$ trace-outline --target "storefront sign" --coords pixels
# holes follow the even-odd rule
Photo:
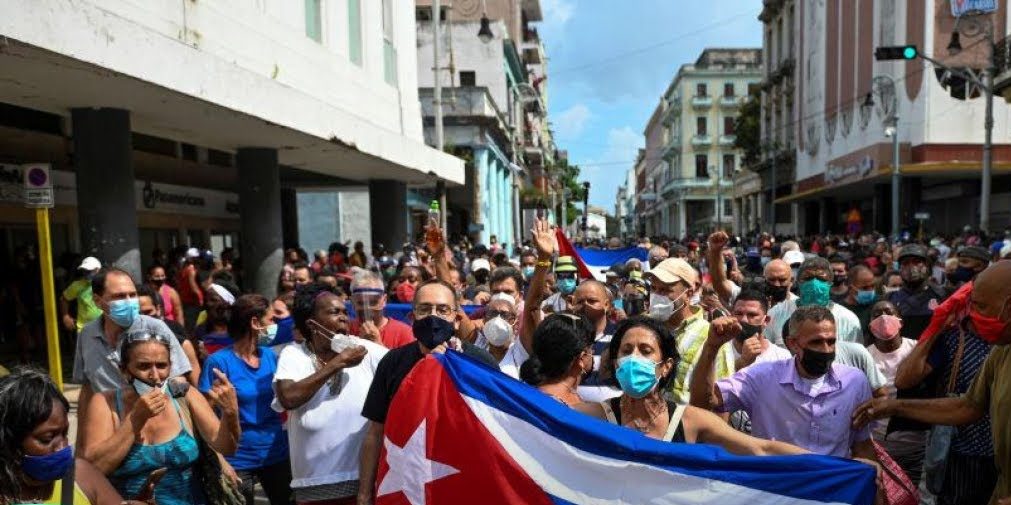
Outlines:
[[[992,13],[997,10],[997,0],[950,0],[951,10],[952,16],[956,18],[960,17],[968,13],[976,13],[981,14]]]
[[[146,181],[135,181],[136,201],[137,210],[151,212],[170,214],[183,214],[203,217],[224,218],[238,218],[238,197],[235,193]],[[0,203],[26,204],[26,195],[23,182],[26,175],[25,169],[31,165],[0,164]],[[57,171],[49,172],[54,204],[60,206],[77,206],[76,175],[70,171]]]
[[[874,170],[875,160],[869,156],[865,156],[857,162],[849,165],[828,165],[824,176],[826,185],[835,185],[857,181],[864,178]]]

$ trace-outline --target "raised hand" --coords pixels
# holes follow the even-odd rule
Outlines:
[[[711,250],[721,251],[726,246],[729,241],[729,237],[724,231],[720,230],[713,233],[708,237],[708,245]]]
[[[711,322],[707,343],[717,346],[721,346],[726,343],[735,338],[743,330],[737,319],[731,316],[726,316],[716,319]]]
[[[554,230],[546,218],[537,218],[532,229],[532,235],[533,241],[540,259],[547,259],[553,256],[557,249],[557,244]]]
[[[762,352],[761,338],[758,336],[751,336],[742,343],[741,357],[742,361],[750,366]]]
[[[212,404],[218,407],[224,412],[234,413],[238,411],[237,398],[234,387],[230,382],[225,374],[215,367],[212,371],[216,378],[211,388],[208,392],[208,396],[211,400]]]

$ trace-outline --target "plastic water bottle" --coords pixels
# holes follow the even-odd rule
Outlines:
[[[437,250],[442,240],[440,227],[441,225],[440,206],[438,200],[432,200],[430,204],[428,212],[429,222],[427,226],[426,239],[430,251]]]

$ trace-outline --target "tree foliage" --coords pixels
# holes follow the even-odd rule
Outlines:
[[[760,162],[762,149],[761,141],[760,118],[761,108],[759,95],[751,94],[741,107],[738,116],[735,121],[735,147],[742,151],[742,165],[747,168]]]

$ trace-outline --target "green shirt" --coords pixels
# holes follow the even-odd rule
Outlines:
[[[1011,469],[1011,345],[994,346],[965,397],[969,403],[989,414],[991,419],[995,463],[1000,472],[990,503],[994,504],[998,498],[1011,496],[1011,477],[1008,473]]]
[[[91,281],[87,279],[78,279],[69,285],[63,292],[63,298],[69,302],[77,300],[77,309],[76,328],[78,332],[88,323],[98,318],[103,314],[102,310],[98,308],[94,302],[92,292]]]

